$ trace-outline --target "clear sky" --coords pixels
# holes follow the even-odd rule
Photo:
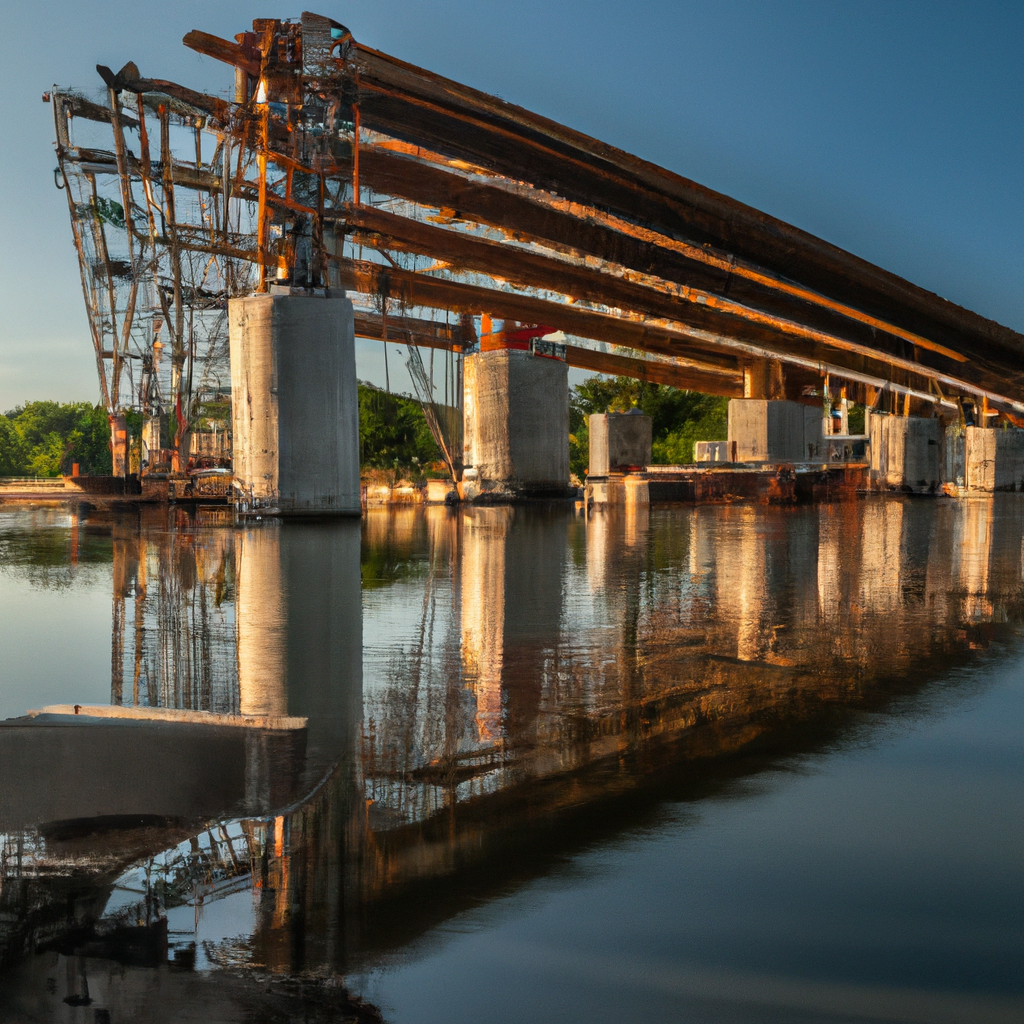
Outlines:
[[[312,9],[346,23],[360,41],[547,115],[795,224],[990,318],[1024,331],[1024,3],[773,0],[472,0],[312,3]],[[231,69],[184,49],[179,40],[192,27],[230,38],[258,17],[296,17],[303,8],[285,2],[108,0],[50,0],[7,8],[0,113],[0,171],[3,183],[0,229],[0,410],[38,398],[97,400],[98,389],[64,197],[53,186],[52,121],[40,95],[54,83],[92,89],[100,85],[93,65],[137,62],[142,73],[228,94]],[[359,349],[359,375],[383,382],[381,347],[367,344]]]

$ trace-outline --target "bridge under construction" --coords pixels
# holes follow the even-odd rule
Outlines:
[[[111,416],[115,474],[130,471],[124,410],[142,411],[150,465],[183,469],[193,436],[229,408],[237,500],[285,512],[358,512],[358,436],[353,337],[404,345],[413,382],[454,481],[464,496],[563,492],[568,487],[566,366],[629,376],[731,398],[728,462],[827,462],[831,410],[855,402],[869,411],[871,471],[884,486],[914,490],[969,484],[970,466],[984,466],[991,487],[1023,486],[1024,336],[955,305],[808,233],[558,123],[360,44],[338,21],[306,12],[296,21],[258,19],[231,41],[193,30],[184,45],[233,69],[231,100],[143,74],[131,61],[117,71],[97,66],[107,91],[102,102],[70,89],[53,91],[59,186],[66,191],[102,394]]]

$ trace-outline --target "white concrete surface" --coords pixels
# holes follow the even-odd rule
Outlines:
[[[1024,490],[1024,430],[969,426],[965,428],[950,428],[946,433],[946,483],[967,493]]]

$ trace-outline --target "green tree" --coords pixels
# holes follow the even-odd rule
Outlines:
[[[57,476],[70,469],[70,463],[78,462],[82,472],[91,475],[108,475],[112,470],[109,420],[104,408],[86,403],[60,403],[49,401],[30,402],[7,413],[4,418],[13,428],[19,439],[21,473],[42,476]]]
[[[0,416],[0,476],[21,476],[26,474],[26,456],[25,447],[21,437],[11,420],[6,416]]]
[[[362,465],[370,468],[393,469],[407,472],[416,470],[440,459],[441,455],[427,425],[421,406],[416,400],[386,392],[372,385],[360,382],[358,386],[361,460]]]
[[[727,399],[626,377],[606,379],[595,377],[574,388],[570,401],[570,467],[582,479],[589,461],[589,440],[588,417],[592,413],[625,412],[637,407],[652,419],[653,460],[655,464],[683,464],[692,462],[695,440],[725,440],[727,433]]]

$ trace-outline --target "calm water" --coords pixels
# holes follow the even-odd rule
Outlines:
[[[120,704],[263,716],[272,728],[120,722],[99,726],[53,717],[0,727],[0,1021],[131,1022],[829,1021],[1018,1022],[1024,1017],[1024,495],[985,500],[869,500],[795,510],[742,505],[575,516],[567,509],[434,509],[371,513],[361,523],[236,525],[223,512],[0,510],[0,719],[54,704]]]

